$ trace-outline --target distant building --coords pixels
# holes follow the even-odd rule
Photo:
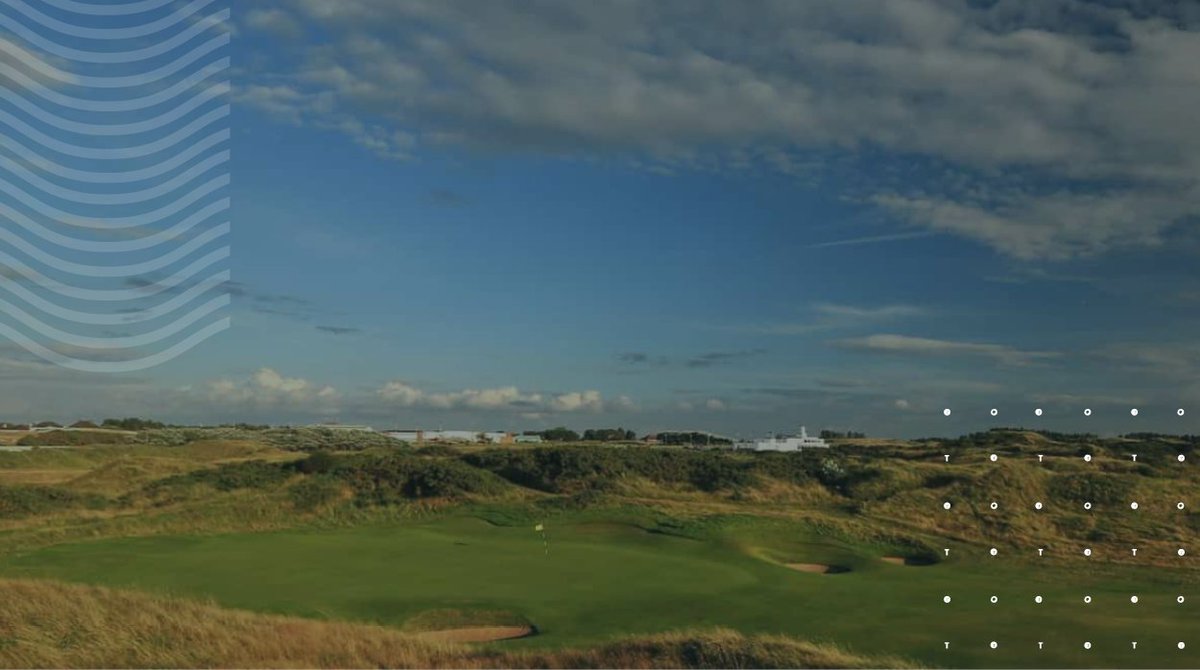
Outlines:
[[[811,448],[827,449],[830,445],[821,438],[808,436],[805,428],[801,427],[800,436],[774,436],[758,440],[738,442],[734,444],[734,449],[741,450],[785,452],[793,452]]]
[[[471,430],[438,430],[400,429],[398,430],[389,430],[385,434],[391,438],[410,443],[441,442],[478,443],[484,442],[495,444],[502,444],[511,443],[513,439],[513,434],[505,432],[483,432]]]
[[[505,432],[485,432],[480,434],[481,442],[485,442],[493,444],[509,444],[513,442],[515,436],[511,433]]]
[[[468,442],[473,443],[479,441],[479,432],[470,430],[440,430],[436,431],[424,431],[424,441],[447,442]]]
[[[393,430],[385,433],[388,437],[409,443],[414,443],[422,441],[423,437],[423,431],[417,430]]]
[[[515,443],[543,443],[543,438],[539,435],[519,435],[514,438]]]

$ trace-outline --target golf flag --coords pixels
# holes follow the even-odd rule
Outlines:
[[[534,530],[537,531],[544,531],[544,525],[540,523],[536,525]]]

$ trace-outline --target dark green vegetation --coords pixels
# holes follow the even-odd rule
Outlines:
[[[125,444],[130,441],[125,433],[81,430],[51,430],[43,432],[32,433],[21,438],[16,443],[21,446],[78,446],[108,444]]]
[[[0,486],[0,518],[21,518],[63,510],[78,509],[97,509],[105,507],[109,501],[103,497],[93,494],[80,493],[68,488],[49,486]]]
[[[204,440],[168,447],[136,445],[0,454],[0,509],[23,510],[0,515],[0,577],[46,578],[215,600],[218,605],[269,613],[382,624],[401,630],[425,629],[452,613],[478,613],[477,626],[519,621],[536,625],[538,636],[501,643],[508,650],[591,649],[623,636],[711,626],[836,644],[855,653],[906,657],[931,666],[1195,667],[1200,640],[1181,653],[1174,645],[1193,633],[1200,596],[1176,604],[1200,584],[1191,556],[1200,552],[1194,461],[1177,462],[1195,442],[1171,437],[1054,439],[1023,431],[995,431],[952,441],[905,443],[849,440],[828,452],[761,454],[645,447],[555,446],[532,448],[317,448],[309,435],[286,451],[265,440]],[[20,473],[74,472],[51,487],[20,483]],[[1194,549],[1187,559],[1174,554],[1180,545]],[[818,574],[821,566],[837,566],[838,574]]]

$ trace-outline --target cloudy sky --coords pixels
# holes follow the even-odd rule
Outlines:
[[[802,2],[275,0],[238,2],[233,8],[232,327],[169,363],[130,374],[66,371],[0,340],[0,419],[146,415],[174,421],[364,422],[372,425],[519,429],[620,425],[646,432],[689,427],[745,435],[810,426],[912,437],[1014,424],[1099,432],[1200,432],[1200,125],[1200,4],[1170,2],[807,0]]]

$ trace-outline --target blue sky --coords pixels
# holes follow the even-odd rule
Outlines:
[[[1200,432],[1200,276],[1197,272],[1200,138],[1188,111],[1200,102],[1200,19],[1171,3],[992,2],[641,3],[491,3],[280,0],[237,4],[233,11],[232,328],[175,360],[140,372],[104,376],[57,369],[11,345],[0,351],[0,414],[12,418],[148,415],[176,421],[365,422],[373,425],[523,429],[620,425],[643,431],[691,427],[745,435],[810,426],[910,437],[1016,424],[1070,430]]]

